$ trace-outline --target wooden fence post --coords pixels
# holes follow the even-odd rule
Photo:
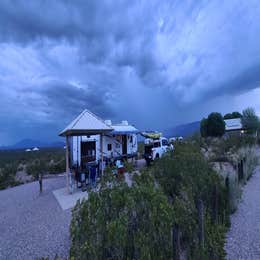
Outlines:
[[[218,198],[219,195],[217,183],[214,187],[213,196],[213,219],[214,223],[218,223]]]
[[[244,179],[244,164],[242,159],[240,163],[241,167],[241,179]]]
[[[200,198],[198,201],[198,211],[199,233],[199,241],[202,248],[204,248],[204,243],[205,239],[204,232],[204,207],[203,202]]]
[[[179,226],[176,224],[175,224],[172,230],[172,235],[173,251],[173,260],[180,260],[180,235]]]
[[[39,175],[39,184],[40,188],[40,192],[41,194],[43,189],[42,186],[42,181],[43,177],[41,172]]]
[[[238,170],[237,174],[238,172],[238,181],[242,180],[241,179],[241,166],[239,161],[238,163],[238,168],[237,166]]]

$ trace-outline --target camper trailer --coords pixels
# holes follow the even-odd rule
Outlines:
[[[103,154],[103,158],[105,162],[113,162],[118,159],[133,158],[137,156],[138,143],[137,140],[137,134],[138,130],[134,126],[130,125],[127,121],[123,121],[119,124],[112,124],[111,120],[106,120],[105,123],[114,130],[103,135],[103,144],[101,148],[101,135],[77,136],[71,137],[70,141],[71,165],[76,165],[85,168],[86,163],[97,163],[101,160],[102,152]]]

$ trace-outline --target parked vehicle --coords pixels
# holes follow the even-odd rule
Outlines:
[[[146,161],[147,165],[148,165],[157,158],[161,158],[166,152],[174,149],[173,145],[168,142],[167,138],[163,137],[160,137],[155,139],[151,138],[146,138],[144,142],[144,157]]]
[[[172,143],[178,141],[183,141],[183,137],[181,136],[177,137],[173,137],[169,138],[169,142]]]

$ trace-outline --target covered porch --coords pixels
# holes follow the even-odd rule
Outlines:
[[[100,154],[100,158],[92,164],[89,164],[90,170],[91,171],[91,167],[96,167],[98,174],[102,177],[104,169],[104,158],[103,143],[104,135],[108,133],[113,131],[113,128],[109,126],[100,118],[94,114],[87,110],[84,110],[81,114],[68,125],[59,135],[66,138],[66,176],[67,180],[66,189],[67,194],[73,193],[75,186],[75,174],[76,170],[81,174],[83,172],[80,172],[81,169],[78,164],[76,169],[71,159],[72,154],[70,142],[72,138],[76,136],[79,137],[94,135],[100,135],[100,144],[99,142],[100,148],[99,147]],[[89,171],[87,174],[88,177],[84,177],[89,179],[90,173]]]

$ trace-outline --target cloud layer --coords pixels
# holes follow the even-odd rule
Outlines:
[[[120,119],[128,119],[142,129],[149,128],[166,128],[173,124],[197,119],[213,110],[225,111],[238,108],[236,96],[246,106],[251,105],[247,98],[250,93],[255,93],[260,84],[260,3],[256,0],[244,1],[240,0],[220,1],[116,1],[49,1],[4,1],[0,1],[0,87],[2,99],[0,106],[0,139],[0,144],[10,143],[23,137],[39,137],[45,139],[55,139],[58,131],[85,107],[105,118]]]

